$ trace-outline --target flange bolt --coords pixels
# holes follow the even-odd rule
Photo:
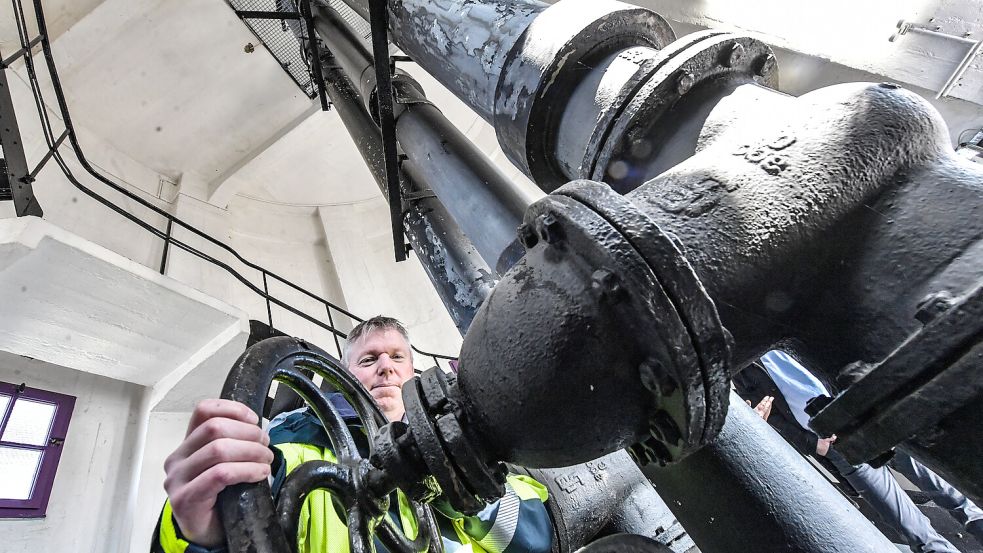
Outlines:
[[[561,235],[562,231],[560,223],[552,214],[546,214],[541,216],[537,219],[539,235],[546,243],[551,244],[558,243],[561,239]]]
[[[612,299],[616,298],[621,293],[622,289],[618,277],[610,271],[605,269],[597,269],[592,274],[592,289],[603,298]]]
[[[685,94],[692,88],[696,81],[694,75],[688,71],[684,71],[679,77],[677,83],[677,90],[678,94],[683,95]]]
[[[738,66],[743,61],[745,54],[745,47],[739,43],[735,43],[730,47],[729,51],[727,51],[723,60],[723,66],[732,68]]]
[[[532,249],[538,242],[539,238],[532,226],[526,223],[521,223],[517,229],[517,238],[526,250]]]

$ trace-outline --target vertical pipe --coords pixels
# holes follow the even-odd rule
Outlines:
[[[165,274],[168,257],[173,221],[172,219],[168,219],[168,222],[166,228],[164,244],[160,265],[159,272],[162,276]]]
[[[728,552],[747,549],[762,553],[791,551],[809,553],[896,552],[896,548],[810,465],[732,392],[726,423],[716,441],[678,463],[664,468],[650,466],[643,469],[700,549],[706,553]]]
[[[494,285],[496,278],[438,200],[427,192],[425,184],[419,181],[410,168],[404,166],[402,173],[404,190],[420,197],[408,201],[409,206],[403,220],[407,237],[446,308],[462,334],[469,327],[477,309]],[[362,99],[351,82],[338,67],[324,66],[326,78],[326,90],[345,126],[381,190],[384,183],[381,141],[378,128],[363,106]]]
[[[523,252],[516,242],[516,230],[527,207],[535,199],[512,182],[434,106],[428,102],[417,83],[408,77],[399,74],[397,85],[402,103],[396,114],[396,137],[407,159],[403,166],[420,182],[424,183],[434,192],[488,265],[500,271],[511,267]],[[320,8],[315,11],[318,34],[351,81],[360,82],[357,91],[364,101],[372,91],[371,70],[373,58],[341,16],[333,9]]]
[[[262,274],[263,282],[263,286],[268,317],[268,323],[271,330],[273,327],[272,314],[271,307],[271,303],[269,299],[269,293],[267,277],[267,274],[264,270]]]
[[[522,222],[523,215],[534,199],[525,193],[512,182],[432,104],[426,103],[407,104],[397,121],[397,138],[405,154],[422,181],[428,183],[472,242],[484,261],[502,273],[510,267],[525,253],[516,243],[516,229]]]
[[[339,360],[343,359],[342,358],[342,350],[339,338],[337,333],[331,333],[334,340]],[[331,307],[329,304],[325,304],[329,325],[333,328],[337,330],[335,326],[331,312]]]

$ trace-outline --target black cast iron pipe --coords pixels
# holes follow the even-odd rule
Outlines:
[[[852,505],[736,395],[732,393],[730,409],[723,429],[716,441],[676,465],[665,467],[650,465],[643,469],[702,551],[717,552],[748,550],[765,553],[801,552],[848,553],[897,551],[895,547]]]
[[[410,201],[404,215],[404,228],[407,238],[457,327],[463,334],[470,325],[476,310],[490,292],[496,280],[495,274],[488,267],[437,198],[427,194],[427,186],[404,167],[401,171],[405,192],[420,195],[417,199]],[[361,97],[347,78],[338,68],[325,64],[326,90],[342,120],[380,189],[384,191],[385,183],[381,137],[379,129],[363,106]]]
[[[403,166],[413,164],[412,172],[434,192],[488,265],[500,271],[510,268],[522,253],[516,241],[516,229],[521,222],[523,213],[534,199],[513,183],[435,107],[428,101],[418,84],[405,74],[397,73],[394,84],[396,88],[396,136],[406,158]],[[331,8],[318,8],[315,12],[318,33],[351,81],[358,82],[358,90],[364,104],[370,111],[375,87],[372,56],[340,15]]]

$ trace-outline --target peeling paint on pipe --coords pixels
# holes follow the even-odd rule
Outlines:
[[[533,0],[487,0],[480,2],[473,0],[404,0],[390,3],[393,14],[391,22],[393,40],[400,48],[487,121],[492,122],[497,86],[509,53],[520,36],[536,16],[549,6],[545,3]]]
[[[482,260],[473,246],[437,199],[431,197],[421,199],[411,204],[404,216],[404,229],[407,237],[438,294],[462,335],[470,325],[477,310],[496,283],[496,276]],[[325,66],[326,90],[380,189],[384,191],[385,182],[383,164],[383,155],[380,131],[362,104],[362,100],[354,86],[340,70]],[[426,187],[404,169],[401,176],[405,192],[422,192]]]

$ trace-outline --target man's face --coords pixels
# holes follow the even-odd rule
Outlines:
[[[390,422],[400,420],[404,413],[401,391],[402,384],[413,377],[414,373],[410,346],[406,339],[396,330],[387,329],[371,332],[357,340],[350,351],[349,369],[375,399]]]

